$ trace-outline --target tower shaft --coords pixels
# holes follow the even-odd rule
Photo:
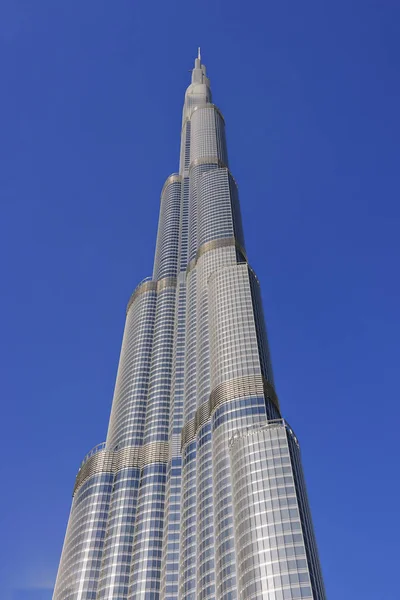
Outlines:
[[[129,300],[113,402],[106,442],[89,453],[79,469],[53,600],[252,600],[326,599],[301,466],[298,441],[290,426],[282,419],[275,390],[258,280],[247,261],[237,186],[229,168],[223,115],[212,102],[211,90],[199,49],[183,108],[179,173],[172,174],[163,185],[153,275],[139,284]]]

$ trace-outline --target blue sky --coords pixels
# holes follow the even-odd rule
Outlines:
[[[214,98],[226,117],[231,169],[239,185],[249,260],[261,280],[277,387],[283,412],[300,440],[327,591],[330,599],[398,600],[399,483],[398,479],[399,274],[400,4],[394,0],[264,1],[215,0],[162,2],[87,0],[4,0],[0,4],[1,79],[0,210],[2,272],[0,365],[3,397],[1,449],[3,492],[0,498],[0,597],[5,600],[49,600],[57,569],[76,471],[85,452],[105,438],[127,301],[138,281],[151,273],[161,187],[166,177],[177,169],[181,107],[194,56],[199,44],[212,82]]]

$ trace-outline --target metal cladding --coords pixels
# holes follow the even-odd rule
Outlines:
[[[169,176],[163,185],[153,275],[139,283],[128,302],[126,322],[106,443],[97,445],[84,459],[76,477],[71,511],[54,592],[53,600],[286,600],[294,599],[325,600],[325,594],[300,459],[298,440],[283,418],[275,390],[259,284],[247,261],[237,185],[229,169],[223,114],[212,102],[211,89],[199,51],[183,107],[179,172]]]

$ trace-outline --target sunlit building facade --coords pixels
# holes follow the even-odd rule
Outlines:
[[[138,285],[129,301],[107,439],[84,458],[76,477],[71,510],[53,600],[252,600],[326,599],[303,476],[297,437],[282,417],[275,389],[258,280],[247,261],[236,181],[229,170],[223,115],[212,101],[209,81],[199,53],[184,100],[179,173],[171,175],[163,185],[153,275]]]

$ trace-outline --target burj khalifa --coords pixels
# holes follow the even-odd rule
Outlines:
[[[295,599],[322,600],[326,599],[296,434],[282,416],[275,388],[259,284],[247,258],[241,218],[237,184],[229,168],[224,117],[212,100],[210,84],[199,52],[184,99],[179,172],[168,176],[162,189],[153,274],[138,285],[129,300],[107,438],[84,457],[76,477],[71,510],[52,600],[288,600]]]

